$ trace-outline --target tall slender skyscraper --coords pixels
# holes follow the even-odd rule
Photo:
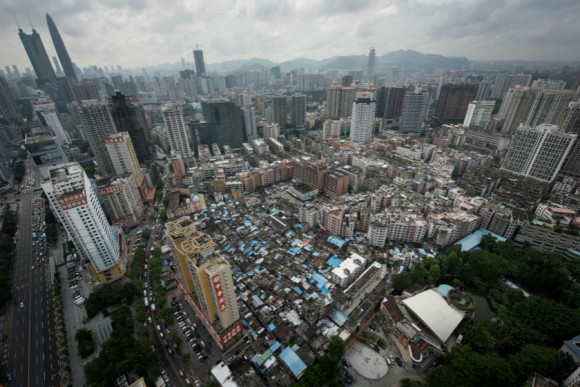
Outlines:
[[[119,258],[120,248],[116,235],[107,221],[102,208],[98,200],[97,195],[82,167],[77,162],[58,165],[49,170],[50,178],[41,185],[51,205],[53,213],[60,221],[67,233],[68,237],[74,244],[83,262],[89,261],[96,281],[95,287],[120,278],[124,275],[124,267]]]
[[[350,137],[352,141],[364,143],[369,142],[372,138],[374,126],[374,119],[376,106],[376,102],[373,98],[373,93],[367,92],[358,92],[356,100],[353,101],[351,124]]]
[[[375,68],[375,61],[376,59],[375,48],[371,46],[368,58],[368,63],[367,76],[369,83],[374,81],[373,80]]]
[[[106,147],[105,140],[117,131],[111,115],[109,107],[106,103],[102,103],[95,100],[83,101],[82,105],[76,106],[79,114],[84,132],[97,162],[97,168],[106,176],[111,176],[115,174],[115,169],[112,162]]]
[[[203,115],[208,125],[210,143],[215,143],[221,146],[228,145],[233,148],[241,148],[243,143],[247,141],[244,131],[244,117],[242,111],[239,106],[229,100],[214,100],[210,101],[202,101],[202,107]]]
[[[164,122],[169,135],[170,145],[171,151],[180,153],[183,158],[187,158],[192,157],[192,155],[187,133],[183,117],[181,105],[171,102],[163,106],[161,110]]]
[[[194,58],[195,62],[196,70],[198,76],[206,76],[206,72],[204,60],[203,55],[203,51],[198,49],[193,51]]]
[[[138,159],[140,163],[146,163],[151,161],[151,156],[150,145],[151,141],[150,136],[150,130],[142,104],[131,104],[128,100],[122,93],[118,92],[111,96],[110,108],[113,119],[118,131],[125,131],[129,133]]]
[[[22,29],[19,29],[19,36],[21,40],[38,79],[39,83],[41,84],[55,80],[56,76],[40,36],[35,29],[32,30],[32,34],[25,34]]]

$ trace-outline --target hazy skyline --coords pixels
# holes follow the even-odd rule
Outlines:
[[[279,62],[301,57],[320,59],[341,55],[366,55],[374,43],[378,56],[401,49],[481,60],[580,60],[580,43],[577,17],[580,13],[580,3],[576,0],[478,0],[468,1],[358,0],[228,1],[222,0],[169,2],[145,0],[116,1],[34,0],[12,1],[0,0],[0,66],[17,64],[21,71],[31,66],[18,35],[18,29],[12,15],[16,16],[24,32],[32,33],[27,14],[40,35],[50,58],[57,55],[46,24],[45,14],[49,13],[55,21],[72,60],[80,67],[121,65],[126,68],[146,67],[164,63],[177,63],[183,58],[188,62],[193,62],[192,51],[198,43],[204,52],[206,64],[236,59],[263,58]]]

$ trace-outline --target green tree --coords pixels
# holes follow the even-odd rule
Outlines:
[[[169,325],[173,322],[174,318],[173,317],[171,308],[161,308],[158,313],[162,320],[165,325]]]
[[[520,382],[523,382],[535,372],[555,380],[564,380],[571,371],[567,369],[567,365],[564,357],[559,351],[555,349],[537,345],[525,345],[520,352],[510,358],[510,363],[514,371]]]
[[[464,332],[464,338],[463,343],[468,345],[476,352],[482,354],[495,351],[497,346],[496,339],[487,328],[483,325],[481,321],[477,320]]]
[[[164,209],[160,212],[160,216],[159,217],[161,221],[165,222],[167,219],[167,211],[168,210]]]
[[[413,282],[412,281],[411,276],[407,273],[403,273],[394,276],[392,282],[395,289],[400,292],[404,291],[406,289],[411,286]]]
[[[169,340],[175,345],[179,345],[182,341],[178,334],[178,333],[176,329],[171,329],[168,333]]]
[[[151,221],[151,222],[155,220],[156,217],[154,213],[151,213],[149,216],[149,221]]]
[[[151,232],[150,229],[146,228],[147,229],[144,229],[142,233],[142,237],[145,239],[149,239],[150,237]]]

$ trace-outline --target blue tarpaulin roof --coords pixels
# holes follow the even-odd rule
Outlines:
[[[268,331],[272,332],[276,328],[274,324],[270,323],[272,324],[268,325],[267,330],[268,328]]]
[[[286,347],[279,355],[280,359],[287,365],[295,377],[297,377],[302,374],[302,372],[306,369],[306,365],[290,347]]]
[[[339,249],[343,247],[347,242],[347,240],[334,236],[329,236],[327,240],[331,243],[338,247]]]
[[[272,351],[272,353],[273,353],[281,347],[281,344],[277,341],[270,347],[270,351]]]
[[[330,315],[330,317],[333,322],[342,327],[344,325],[348,318],[348,316],[341,311],[335,307],[331,310]]]
[[[333,256],[327,260],[327,263],[332,266],[337,267],[342,263],[342,260],[338,259],[338,258]]]
[[[461,252],[469,251],[481,244],[482,237],[485,235],[490,235],[496,238],[498,242],[502,242],[506,241],[506,239],[488,230],[482,229],[480,229],[467,236],[460,240],[455,243],[455,245],[461,245]]]
[[[294,290],[300,295],[304,294],[303,293],[298,287],[294,287]]]

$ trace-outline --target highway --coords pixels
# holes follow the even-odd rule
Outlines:
[[[38,262],[41,241],[35,246],[33,242],[32,233],[37,231],[38,236],[43,233],[38,228],[38,221],[35,225],[35,214],[42,214],[42,202],[38,199],[34,203],[34,198],[40,197],[41,192],[33,192],[29,187],[20,195],[19,220],[19,242],[12,277],[14,301],[14,308],[8,340],[9,344],[8,364],[7,369],[12,378],[11,385],[20,386],[61,386],[54,303],[48,260]],[[33,173],[24,181],[34,183],[34,187],[40,187],[40,177],[33,178]],[[44,220],[42,215],[40,223]]]

